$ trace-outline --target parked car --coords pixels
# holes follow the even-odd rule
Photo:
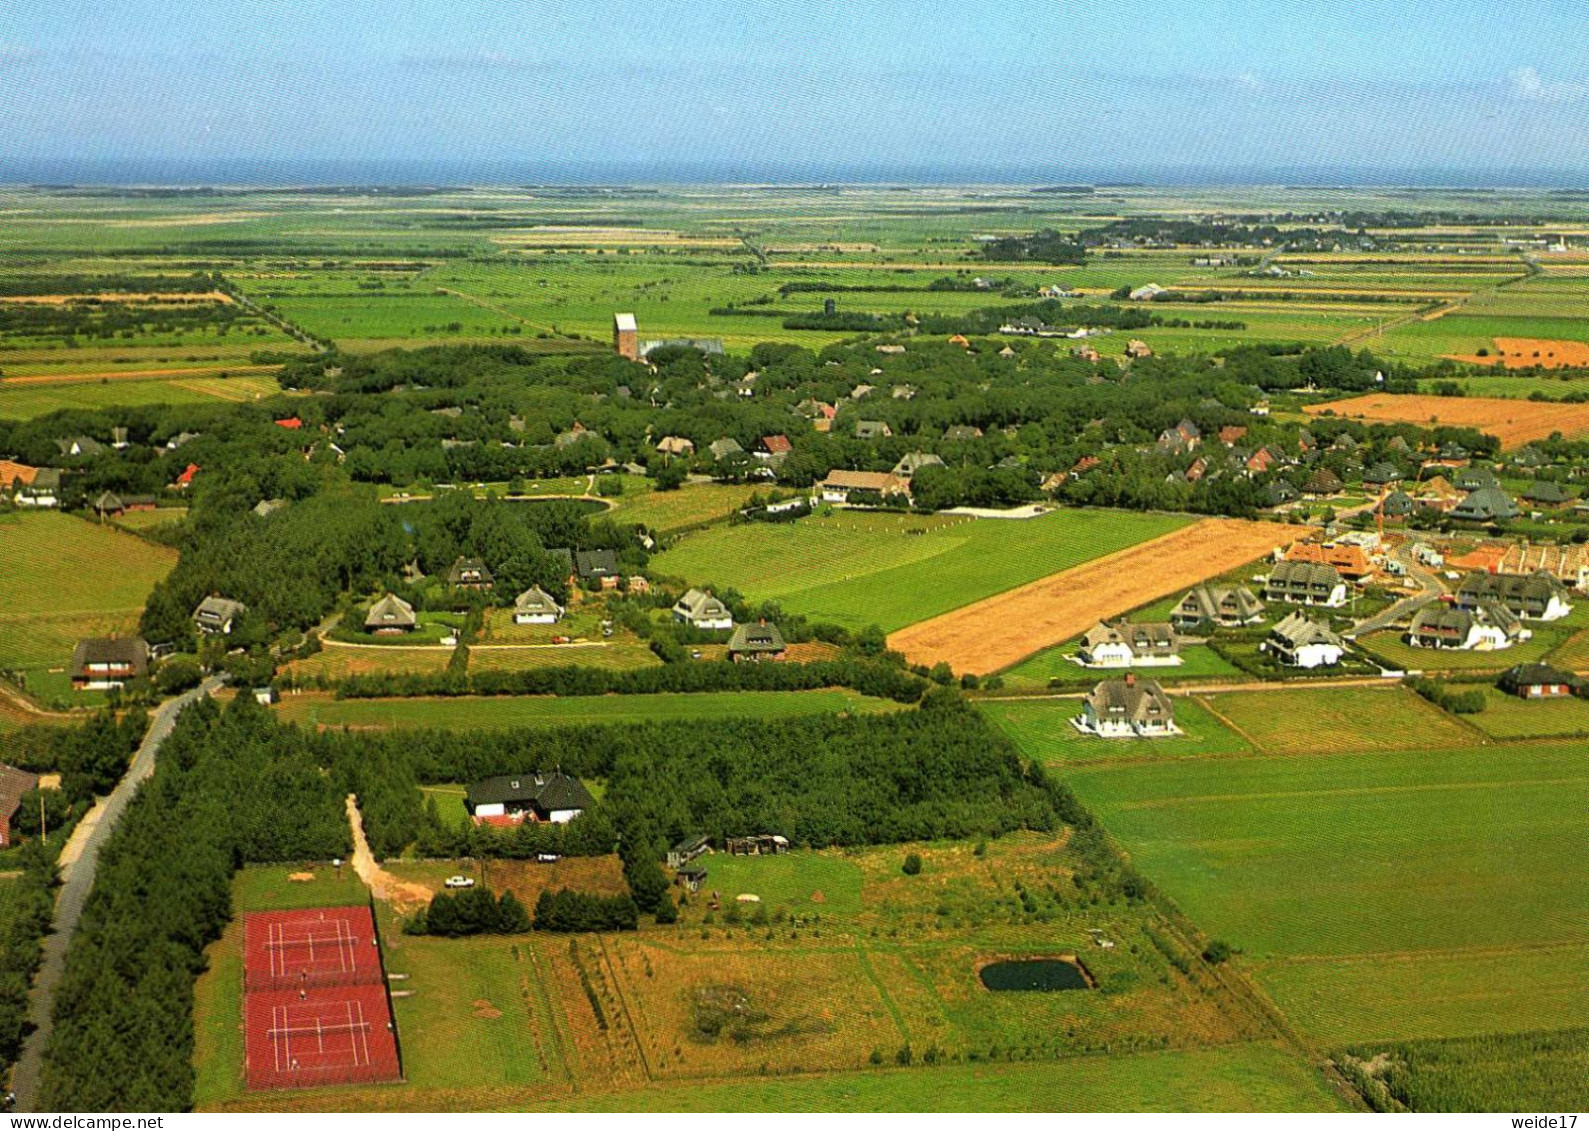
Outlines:
[[[445,887],[451,889],[463,889],[472,888],[476,882],[473,878],[461,875],[454,875],[447,878],[444,882]]]
[[[560,854],[552,853],[539,853],[536,858],[537,862],[547,864],[558,862],[561,858]]]

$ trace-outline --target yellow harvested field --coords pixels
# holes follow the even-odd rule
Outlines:
[[[1102,619],[1118,615],[1238,567],[1310,532],[1302,526],[1219,518],[1211,518],[898,631],[889,637],[889,647],[904,653],[912,663],[946,662],[958,673],[986,674],[999,671],[1034,653],[1078,635]]]
[[[1498,438],[1503,447],[1510,448],[1548,437],[1557,430],[1570,439],[1589,435],[1589,405],[1531,401],[1509,398],[1465,397],[1456,398],[1427,395],[1377,393],[1306,407],[1304,411],[1315,416],[1328,411],[1340,417],[1385,423],[1407,423],[1425,426],[1446,425],[1475,428]]]

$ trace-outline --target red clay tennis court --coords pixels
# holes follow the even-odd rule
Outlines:
[[[315,989],[258,991],[245,995],[247,1078],[250,1089],[290,1088],[398,1080],[401,1076],[396,1041],[384,987],[369,984]]]
[[[400,1080],[401,1064],[375,923],[367,905],[249,913],[244,920],[244,1013],[246,1076],[251,1090]]]
[[[254,991],[381,983],[382,973],[375,927],[368,906],[350,906],[248,914],[245,920],[245,990]]]

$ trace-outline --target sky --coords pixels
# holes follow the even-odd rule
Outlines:
[[[1589,6],[1578,0],[1180,0],[1156,4],[1090,0],[847,0],[587,0],[571,3],[517,0],[0,0],[0,165],[73,160],[502,162],[640,167],[698,163],[772,170],[780,167],[1005,170],[1256,169],[1487,170],[1503,182],[1510,171],[1589,171]]]

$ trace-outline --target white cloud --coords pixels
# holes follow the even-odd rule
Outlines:
[[[1528,101],[1561,103],[1578,101],[1589,95],[1589,83],[1575,82],[1546,82],[1535,67],[1525,66],[1512,70],[1508,77],[1511,89],[1515,97]]]

